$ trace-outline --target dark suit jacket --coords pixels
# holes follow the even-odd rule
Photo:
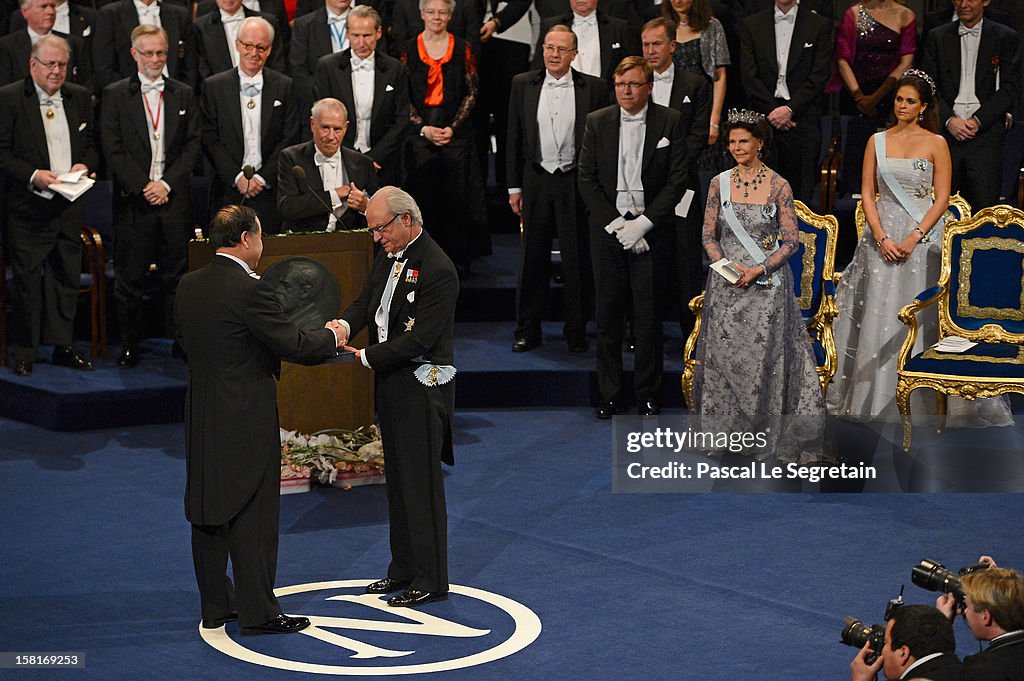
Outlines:
[[[69,34],[85,39],[91,37],[93,30],[94,10],[90,7],[69,3]],[[9,26],[7,32],[12,33],[26,28],[27,24],[19,9],[15,9],[10,15]]]
[[[282,150],[278,162],[278,207],[285,230],[304,231],[325,229],[329,219],[328,210],[309,189],[313,189],[326,204],[333,205],[339,202],[336,192],[323,190],[320,172],[314,162],[315,145],[311,140]],[[342,158],[349,180],[362,190],[371,194],[379,190],[379,183],[371,158],[354,150],[341,147]],[[357,229],[366,227],[366,217],[350,209],[346,211],[338,221],[338,229]],[[299,184],[292,174],[292,168],[297,165],[305,170],[308,187]]]
[[[686,170],[684,163],[685,132],[682,127],[680,112],[649,102],[647,111],[645,141],[642,158],[641,177],[644,189],[645,205],[644,215],[654,223],[654,227],[645,237],[654,249],[660,225],[669,224],[676,206],[685,191]],[[604,233],[603,228],[621,215],[616,207],[617,172],[619,160],[620,106],[612,105],[591,113],[587,118],[585,135],[579,158],[579,189],[590,214],[591,231]]]
[[[1019,633],[991,643],[988,648],[977,654],[965,657],[963,663],[963,680],[968,681],[1024,681],[1024,633]]]
[[[31,41],[26,28],[0,38],[0,86],[21,80],[29,76],[29,62],[31,54]],[[90,59],[83,41],[80,37],[73,35],[66,36],[54,33],[67,40],[71,48],[71,52],[67,74],[68,81],[92,88],[93,76]]]
[[[800,6],[802,10],[809,10],[829,19],[834,25],[838,25],[846,9],[853,3],[845,0],[800,0]],[[748,17],[760,12],[774,9],[774,0],[733,0],[734,7],[733,12]],[[719,13],[715,8],[715,16],[721,20]]]
[[[130,196],[141,199],[141,193],[148,183],[152,155],[150,143],[151,127],[141,92],[139,78],[135,76],[118,81],[104,89],[100,122],[102,146],[108,172],[123,196]],[[174,192],[189,195],[192,172],[199,153],[200,137],[200,121],[198,104],[189,85],[171,79],[165,79],[162,114],[164,129],[162,138],[164,142],[165,164],[162,178]]]
[[[199,92],[202,82],[208,77],[233,67],[231,54],[237,47],[233,44],[229,45],[226,38],[220,12],[216,11],[207,13],[197,18],[190,34],[190,43],[186,51],[187,59],[188,82]],[[266,12],[256,12],[242,6],[246,17],[261,16],[274,26],[275,32],[271,53],[264,66],[283,73],[286,66],[285,40],[282,33],[278,28],[280,24],[275,16]]]
[[[984,20],[982,27],[975,78],[975,90],[982,107],[974,114],[979,120],[983,131],[996,124],[1003,125],[1006,113],[1012,113],[1020,88],[1019,36],[1011,29],[994,21]],[[961,60],[960,40],[958,32],[959,22],[949,22],[930,32],[926,38],[922,68],[933,77],[937,85],[939,122],[942,127],[953,114],[952,107],[958,93],[960,84]],[[1001,88],[996,90],[997,63]]]
[[[709,132],[710,118],[712,102],[712,88],[708,80],[696,74],[687,71],[676,66],[668,106],[680,112],[682,125],[686,139],[685,165],[687,170],[687,187],[694,188],[697,180],[695,172],[697,160],[705,145]]]
[[[28,189],[30,179],[36,169],[50,169],[49,156],[38,98],[33,81],[27,78],[0,88],[0,169],[8,178],[5,209],[10,213],[16,213],[25,218],[50,219],[72,204],[57,194],[50,200],[37,196]],[[60,90],[71,142],[72,164],[83,163],[92,171],[97,167],[98,155],[94,138],[92,95],[84,87],[66,82]]]
[[[921,43],[923,48],[924,39],[930,31],[946,24],[956,22],[954,9],[951,4],[946,4],[941,9],[927,13],[924,20]],[[1014,28],[1011,16],[1004,10],[990,6],[984,9],[984,20],[991,20],[1001,23],[1009,27]]]
[[[397,55],[402,44],[416,37],[424,28],[419,8],[419,0],[394,0],[389,35],[389,43],[392,54]],[[464,0],[456,3],[448,25],[448,32],[467,41],[473,46],[474,52],[478,52],[480,43],[479,33],[487,7],[486,0]],[[530,3],[523,0],[510,0],[507,4],[496,16],[502,29],[506,29],[517,23],[528,10]]]
[[[280,443],[275,380],[280,374],[280,355],[313,361],[335,355],[335,335],[328,328],[301,332],[287,319],[270,285],[248,276],[235,261],[216,255],[206,267],[183,276],[177,289],[175,312],[179,341],[188,358],[189,380],[185,403],[187,485],[185,495],[185,515],[191,523],[199,525],[221,525],[229,521],[255,493],[263,476],[280,465]]]
[[[801,5],[797,15],[790,47],[786,77],[791,98],[788,103],[793,112],[793,117],[797,122],[820,116],[823,108],[824,89],[832,69],[833,39],[833,26],[831,21],[813,12],[808,11]],[[775,91],[779,73],[776,46],[773,9],[754,14],[741,23],[741,65],[743,86],[753,109],[766,114],[778,106]]]
[[[317,10],[296,18],[292,28],[293,34],[288,54],[288,73],[295,82],[296,95],[304,105],[313,102],[313,77],[318,62],[321,57],[332,54],[332,44],[328,25],[326,8],[322,5]]]
[[[134,76],[139,69],[130,52],[132,30],[139,25],[139,18],[133,0],[118,0],[102,7],[97,13],[92,44],[96,88],[100,92],[109,84],[122,78]],[[186,65],[186,49],[190,41],[191,22],[189,11],[180,5],[163,2],[160,6],[160,22],[168,36],[168,49],[167,70],[170,77],[182,81],[187,80]]]
[[[282,50],[280,58],[285,59],[287,47],[290,42],[290,35],[291,29],[288,15],[282,0],[260,0],[260,13],[272,15],[276,19],[275,30],[275,50],[277,43],[277,33],[280,33]],[[200,0],[197,5],[196,14],[196,22],[201,17],[214,11],[218,9],[215,0]]]
[[[241,106],[239,98],[240,79],[238,69],[232,69],[212,76],[205,81],[202,93],[202,145],[216,172],[213,182],[214,194],[234,187],[235,178],[242,169],[244,149]],[[278,157],[281,151],[297,139],[300,120],[295,108],[292,80],[283,74],[265,68],[263,72],[264,86],[261,95],[261,109],[260,126],[262,166],[256,170],[272,188],[277,180]]]
[[[913,668],[907,677],[912,679],[923,678],[932,681],[961,681],[963,671],[962,664],[955,654],[946,653],[929,660],[918,666]]]
[[[512,79],[509,109],[507,140],[507,186],[522,188],[524,167],[529,163],[540,163],[540,144],[537,112],[546,70],[542,69],[518,74]],[[577,162],[582,146],[587,115],[608,104],[608,92],[607,81],[572,70],[575,107],[574,142]]]
[[[625,20],[609,16],[596,9],[601,60],[601,77],[611,80],[613,71],[625,56],[640,55],[639,38],[630,31],[629,26]],[[563,15],[543,19],[534,54],[532,68],[543,68],[543,55],[542,44],[549,29],[556,24],[562,24],[572,28],[573,14],[570,12]]]
[[[404,65],[398,60],[385,54],[378,49],[375,55],[374,91],[371,113],[370,138],[371,148],[367,154],[381,167],[398,163],[396,156],[409,130],[409,87]],[[343,143],[353,149],[356,140],[357,124],[352,84],[351,51],[346,50],[340,53],[323,56],[318,63],[314,79],[314,100],[330,97],[340,100],[348,110],[350,123]]]

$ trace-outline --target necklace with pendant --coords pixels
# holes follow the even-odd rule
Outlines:
[[[759,185],[763,183],[766,172],[766,167],[762,163],[751,180],[744,180],[741,176],[738,165],[732,170],[732,179],[735,187],[738,191],[742,187],[744,198],[748,198],[751,189],[756,191]]]

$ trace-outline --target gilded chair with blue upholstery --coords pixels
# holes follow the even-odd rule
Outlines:
[[[912,435],[910,394],[921,387],[936,390],[939,418],[945,417],[945,396],[954,395],[970,400],[991,397],[1011,392],[1024,392],[1024,212],[1005,205],[982,209],[973,217],[947,223],[943,231],[941,272],[938,284],[918,295],[915,301],[901,310],[898,317],[910,328],[897,359],[898,374],[896,396],[904,428],[904,449],[909,452]],[[978,344],[961,353],[940,352],[931,347],[915,353],[914,348],[919,331],[917,313],[932,305],[937,305],[938,337],[958,336]]]
[[[942,217],[944,221],[969,219],[972,214],[972,210],[968,202],[958,193],[950,196],[947,212]],[[855,214],[855,221],[858,237],[862,236],[867,226],[862,200],[858,200],[856,205]]]
[[[834,260],[838,235],[838,220],[833,216],[816,214],[800,201],[794,201],[800,233],[798,250],[787,261],[793,273],[795,295],[812,341],[819,379],[824,392],[834,376],[838,359],[831,325],[836,316]],[[694,328],[686,342],[682,388],[687,404],[691,410],[695,408],[692,391],[696,362],[695,351],[701,327],[701,318],[704,296],[703,292],[690,301],[690,307],[695,317]]]

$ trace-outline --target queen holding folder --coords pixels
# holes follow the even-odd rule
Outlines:
[[[810,342],[793,290],[792,274],[786,260],[797,250],[799,231],[790,184],[762,162],[772,131],[763,115],[745,110],[729,112],[726,132],[729,150],[738,165],[713,178],[709,190],[703,230],[703,245],[713,265],[707,281],[701,334],[697,346],[694,395],[702,431],[771,433],[769,447],[745,453],[762,458],[775,456],[783,460],[803,462],[813,458],[811,452],[820,451],[825,409]]]

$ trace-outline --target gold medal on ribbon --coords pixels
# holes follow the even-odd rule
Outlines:
[[[255,103],[253,99],[250,99],[246,105],[249,110],[250,108],[250,110],[255,108]]]
[[[53,109],[54,108],[48,107],[45,113],[46,118],[48,119],[52,119],[55,117],[55,113]]]

